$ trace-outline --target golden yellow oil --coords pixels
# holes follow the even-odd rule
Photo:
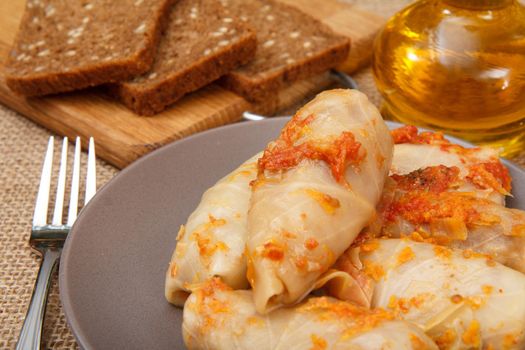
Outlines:
[[[517,152],[525,150],[525,9],[515,0],[422,0],[408,7],[390,19],[375,43],[373,69],[377,85],[384,99],[382,112],[391,119],[441,130],[477,143],[503,147],[504,155],[511,156]]]

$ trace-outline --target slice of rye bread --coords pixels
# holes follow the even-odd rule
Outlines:
[[[275,91],[279,90],[295,81],[317,74],[334,67],[345,60],[350,48],[350,42],[348,38],[336,34],[326,25],[295,8],[272,0],[221,0],[221,2],[230,13],[253,26],[257,32],[258,46],[256,56],[252,62],[228,74],[221,79],[221,84],[252,102],[258,103],[270,98]]]
[[[152,69],[146,74],[135,78],[131,81],[115,84],[109,90],[120,99],[129,108],[140,115],[152,115],[160,112],[186,94],[202,87],[217,79],[228,72],[253,59],[257,45],[256,36],[252,29],[233,16],[229,18],[218,0],[180,0],[172,9],[169,24],[159,45],[159,49]]]
[[[166,24],[174,0],[28,0],[16,38],[6,64],[6,83],[15,92],[30,96],[44,95],[75,90],[110,82],[129,79],[150,69],[152,64],[162,29]]]

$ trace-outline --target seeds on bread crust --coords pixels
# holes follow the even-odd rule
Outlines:
[[[64,0],[60,1],[46,0],[28,0],[18,33],[6,65],[6,80],[9,87],[16,92],[30,96],[51,94],[79,89],[104,83],[128,79],[133,76],[147,71],[151,66],[161,31],[174,0]]]
[[[111,92],[116,96],[127,106],[138,114],[151,115],[160,112],[186,94],[196,90],[210,83],[230,71],[251,60],[255,54],[256,44],[256,37],[252,30],[246,25],[234,17],[228,16],[218,0],[179,0],[172,10],[170,23],[167,28],[160,43],[156,59],[150,71],[127,82],[111,85]]]
[[[220,0],[231,15],[236,16],[247,23],[254,26],[257,34],[258,46],[255,59],[251,62],[225,76],[221,81],[224,86],[253,102],[261,102],[270,98],[278,91],[294,82],[320,73],[334,67],[343,61],[348,54],[349,46],[349,40],[336,34],[328,27],[317,20],[293,7],[270,0]]]

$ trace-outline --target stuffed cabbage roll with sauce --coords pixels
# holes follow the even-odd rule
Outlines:
[[[200,204],[190,216],[186,224],[181,227],[177,236],[177,244],[166,274],[165,291],[166,300],[181,307],[189,294],[189,285],[202,282],[213,276],[219,276],[229,285],[234,288],[246,288],[248,284],[246,277],[246,262],[244,256],[246,237],[246,219],[251,191],[249,183],[255,179],[257,172],[257,160],[261,155],[260,153],[247,161],[234,171],[223,178],[203,194]]]
[[[525,211],[503,207],[504,197],[511,189],[511,179],[508,171],[493,150],[477,148],[468,149],[451,143],[442,137],[440,133],[423,132],[419,134],[411,127],[403,127],[392,132],[396,142],[407,142],[395,146],[391,174],[386,183],[382,198],[378,206],[378,217],[361,235],[376,236],[399,237],[406,235],[419,235],[430,242],[457,248],[473,250],[480,253],[489,254],[497,261],[525,273]]]
[[[509,194],[511,187],[511,179],[508,171],[499,158],[497,151],[489,147],[482,148],[478,147],[468,148],[453,143],[446,139],[441,132],[419,132],[415,126],[405,126],[391,131],[395,143],[394,154],[391,169],[391,174],[404,175],[423,169],[440,166],[457,169],[457,173],[455,177],[454,191],[463,192],[470,192],[480,198],[486,198],[498,204],[504,205],[505,195]]]
[[[397,316],[418,325],[443,349],[523,349],[525,345],[525,275],[496,262],[490,257],[467,250],[452,249],[437,245],[405,239],[381,239],[368,241],[345,253],[346,259],[360,263],[359,271],[368,277],[372,282],[371,308],[379,307],[395,312]],[[337,263],[335,267],[343,267]]]
[[[313,288],[318,277],[329,268],[373,217],[391,162],[393,144],[390,133],[376,108],[370,103],[364,94],[354,90],[333,90],[321,93],[297,112],[284,128],[278,139],[268,145],[258,163],[258,176],[252,185],[252,193],[248,218],[247,260],[248,264],[248,279],[254,291],[254,302],[258,312],[266,313],[282,305],[292,305],[302,300]]]
[[[308,350],[314,349],[391,350],[437,350],[437,346],[416,326],[405,321],[396,320],[393,313],[382,309],[370,310],[328,297],[312,298],[303,303],[292,308],[283,308],[266,315],[258,314],[255,309],[251,291],[243,290],[233,291],[217,279],[204,284],[191,295],[185,305],[182,325],[184,340],[188,349],[211,350],[252,350]]]
[[[374,231],[373,225],[381,225],[375,236],[399,237],[416,235],[429,242],[456,248],[470,249],[476,252],[491,255],[496,261],[525,273],[525,211],[507,208],[488,199],[479,197],[471,192],[457,192],[455,187],[459,170],[454,167],[437,166],[418,170],[406,175],[392,175],[388,181],[381,201],[378,207],[378,221],[370,227],[370,231]]]

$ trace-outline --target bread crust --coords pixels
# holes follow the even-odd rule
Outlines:
[[[207,57],[200,60],[182,70],[177,72],[165,80],[156,85],[145,88],[133,84],[125,83],[112,85],[110,88],[110,93],[115,96],[125,105],[137,114],[145,116],[151,116],[161,112],[168,106],[172,104],[188,93],[197,90],[202,87],[217,79],[229,71],[250,61],[253,57],[256,47],[256,39],[254,34],[250,33],[224,51],[217,54],[212,57]]]
[[[344,61],[348,55],[350,48],[350,39],[336,34],[326,25],[299,10],[294,7],[271,0],[221,0],[232,15],[238,16],[255,27],[259,44],[258,50],[254,61],[241,68],[229,73],[220,80],[221,85],[242,96],[253,103],[260,103],[274,95],[275,91],[281,90],[295,82],[315,75],[335,67]]]
[[[139,0],[116,3],[109,0],[93,0],[86,9],[86,1],[70,0],[57,10],[51,1],[28,1],[17,35],[6,64],[5,77],[8,87],[15,92],[27,96],[39,96],[71,91],[107,83],[125,80],[150,70],[162,30],[166,27],[171,7],[177,0],[149,0],[144,6],[153,5],[153,11],[144,18],[143,31],[129,34],[133,49],[128,54],[124,52],[115,57],[111,56],[101,57],[97,60],[89,59],[97,56],[97,48],[102,52],[107,52],[107,46],[111,44],[111,39],[106,41],[95,38],[89,38],[93,46],[90,58],[75,54],[82,50],[82,40],[87,40],[78,34],[89,35],[89,29],[103,24],[97,23],[97,11],[109,11],[116,6],[125,6],[138,4]],[[62,25],[63,31],[67,31],[69,22],[64,11],[69,5],[74,11],[73,18],[82,18],[82,24],[78,27],[68,31],[67,42],[59,29]],[[66,59],[84,63],[67,65]],[[50,46],[33,47],[37,44],[43,42]],[[114,52],[118,52],[119,48],[115,48]],[[47,51],[49,55],[41,55]],[[76,55],[68,56],[69,52]],[[93,26],[84,31],[87,26]],[[47,16],[52,12],[54,16]],[[24,61],[28,56],[30,60]]]
[[[149,116],[159,113],[186,94],[194,91],[216,80],[223,75],[253,59],[257,45],[256,36],[250,27],[240,22],[237,18],[228,17],[221,4],[215,0],[180,0],[172,9],[171,20],[158,49],[157,57],[152,69],[146,74],[133,80],[110,85],[110,92],[137,114]]]

